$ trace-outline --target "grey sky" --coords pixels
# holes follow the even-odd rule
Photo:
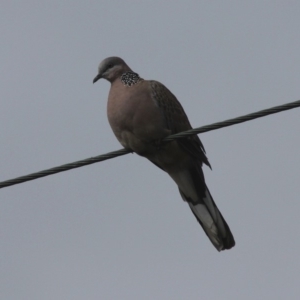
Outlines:
[[[129,155],[0,190],[0,299],[10,300],[21,299],[238,299],[300,299],[299,219],[300,169],[299,147],[300,109],[295,110],[200,135],[214,171],[204,168],[207,183],[216,202],[235,236],[236,248],[219,254],[212,246],[169,177],[143,158]],[[0,79],[1,83],[0,138],[0,181],[122,148],[111,131],[106,116],[106,102],[109,84],[104,81],[91,85],[100,61],[107,56],[119,55],[144,78],[160,80],[179,98],[194,128],[207,124],[300,99],[300,18],[300,3],[296,1],[24,1],[3,1],[0,13]]]

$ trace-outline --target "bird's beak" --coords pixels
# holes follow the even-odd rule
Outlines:
[[[93,83],[97,82],[98,80],[102,78],[102,74],[99,73],[95,78],[94,77]]]

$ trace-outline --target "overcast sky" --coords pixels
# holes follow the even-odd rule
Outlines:
[[[229,251],[217,252],[203,232],[186,203],[182,201],[176,186],[168,176],[145,159],[132,154],[6,188],[0,190],[0,298],[4,300],[28,299],[32,300],[123,299],[291,299],[300,299],[299,221],[300,167],[300,108],[200,135],[213,169],[204,168],[207,184],[217,204],[235,236],[236,246]],[[160,80],[175,94],[184,107],[194,128],[300,99],[300,1],[71,1],[3,0],[0,12],[0,100],[0,181],[108,152],[121,148],[109,126],[106,115],[106,105],[109,83],[103,80],[93,85],[99,62],[108,56],[119,55],[143,78]]]

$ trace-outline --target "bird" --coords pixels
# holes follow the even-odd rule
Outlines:
[[[162,140],[169,135],[192,129],[192,127],[182,106],[173,93],[160,82],[153,80],[146,80],[142,78],[128,66],[126,62],[120,57],[113,56],[105,59],[99,64],[97,76],[93,79],[93,84],[100,79],[105,79],[111,83],[107,105],[107,114],[110,125],[116,137],[123,147],[146,158],[170,176],[177,185],[182,198],[188,205],[214,247],[219,251],[230,249],[236,244],[230,229],[216,205],[206,184],[202,168],[203,164],[211,168],[203,145],[198,136],[196,135],[187,138],[174,140],[168,143],[163,143]]]

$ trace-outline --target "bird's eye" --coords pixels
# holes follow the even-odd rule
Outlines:
[[[107,67],[109,69],[113,67],[113,65],[112,64],[108,64]]]

